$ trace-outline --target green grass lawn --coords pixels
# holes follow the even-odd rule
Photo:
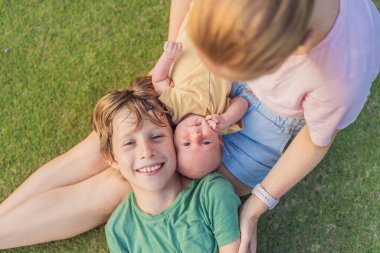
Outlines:
[[[16,1],[2,0],[0,6],[0,202],[18,187],[36,168],[57,155],[64,152],[84,138],[91,131],[89,121],[93,107],[100,96],[110,90],[126,87],[134,77],[147,73],[161,53],[162,44],[166,37],[170,1],[159,0],[43,1]],[[316,169],[284,197],[276,210],[264,215],[259,224],[259,252],[380,252],[380,85],[379,77],[373,86],[371,95],[362,113],[356,122],[338,135],[328,155]],[[72,239],[17,249],[3,252],[108,252],[104,232],[101,227]],[[375,0],[376,5],[380,8],[380,0]]]

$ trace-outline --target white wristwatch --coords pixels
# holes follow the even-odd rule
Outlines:
[[[271,210],[276,206],[279,201],[271,196],[261,185],[260,183],[253,188],[252,193],[265,203],[269,208],[269,210]]]

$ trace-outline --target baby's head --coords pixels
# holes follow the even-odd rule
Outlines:
[[[182,120],[175,129],[174,140],[177,151],[177,157],[178,171],[183,175],[190,178],[199,179],[214,171],[220,166],[222,157],[221,144],[222,143],[219,134],[212,130],[206,121],[205,117],[193,114],[191,114]]]

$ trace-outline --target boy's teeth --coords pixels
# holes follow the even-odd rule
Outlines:
[[[137,170],[140,172],[146,173],[147,172],[151,172],[156,170],[160,168],[162,166],[160,165],[156,165],[152,167],[145,167],[141,169]]]

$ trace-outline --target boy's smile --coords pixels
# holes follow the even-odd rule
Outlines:
[[[164,164],[162,163],[157,163],[159,164],[154,164],[146,166],[143,167],[136,170],[137,172],[142,173],[146,173],[148,175],[154,175],[160,172]]]

